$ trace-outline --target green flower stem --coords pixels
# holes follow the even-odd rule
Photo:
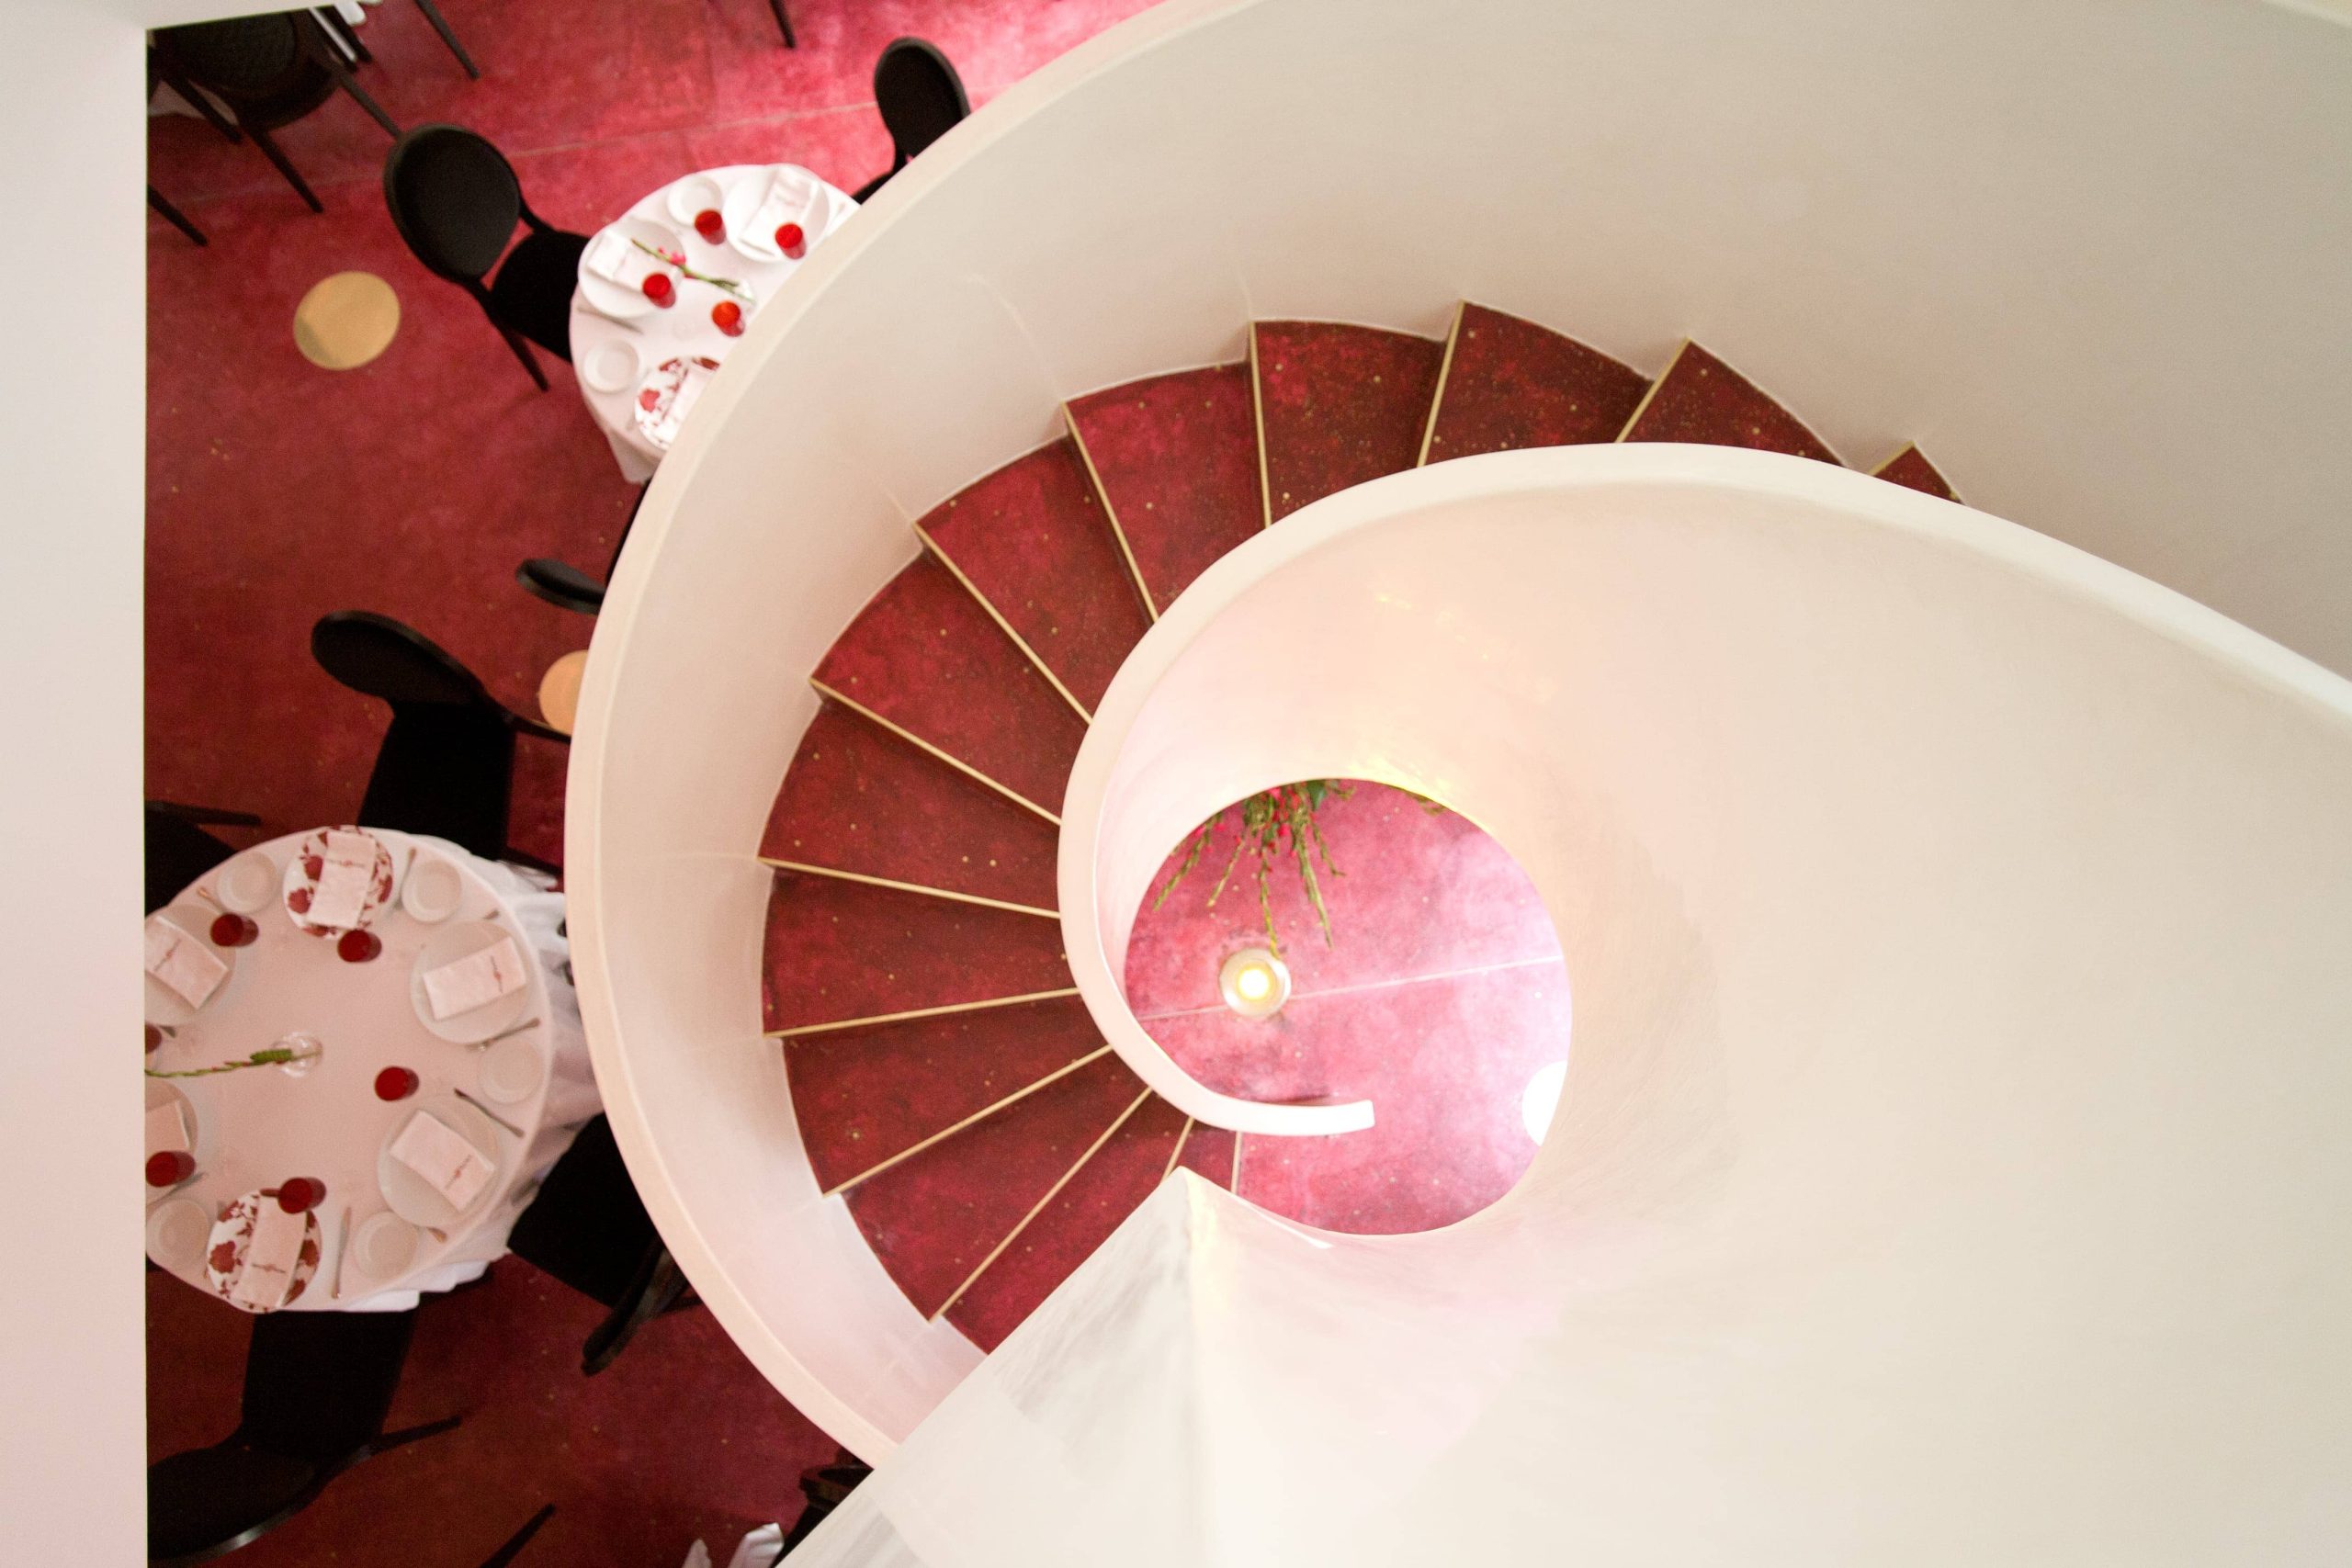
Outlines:
[[[229,1073],[245,1068],[285,1064],[295,1059],[295,1054],[290,1048],[272,1047],[255,1051],[247,1058],[204,1068],[180,1071],[158,1071],[151,1068],[145,1069],[146,1076],[157,1078],[184,1078]]]
[[[683,260],[631,236],[631,243],[640,250],[656,257],[666,265],[675,267],[684,277],[708,283],[747,302],[751,302],[752,295],[739,281],[699,273],[685,265]]]

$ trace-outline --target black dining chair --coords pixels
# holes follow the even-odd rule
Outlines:
[[[585,1123],[514,1226],[507,1242],[511,1252],[611,1310],[582,1345],[582,1372],[593,1376],[611,1364],[643,1325],[665,1312],[698,1304],[650,1219],[629,1177],[606,1117],[601,1114]]]
[[[797,39],[786,9],[785,0],[769,0],[769,6],[782,34],[784,45],[786,49],[797,49]]]
[[[518,583],[527,592],[554,606],[592,616],[599,614],[606,592],[650,484],[640,488],[628,517],[625,520],[608,562],[603,582],[566,562],[548,558],[534,558],[524,561],[515,573]]]
[[[388,1434],[383,1429],[413,1335],[416,1313],[277,1312],[254,1319],[238,1427],[221,1443],[166,1457],[148,1469],[150,1562],[175,1564],[202,1562],[243,1547],[300,1512],[336,1477],[366,1460],[456,1427],[457,1416]]]
[[[866,202],[895,174],[971,112],[967,96],[956,70],[939,48],[922,39],[908,37],[891,41],[878,58],[873,79],[876,106],[893,141],[895,160],[891,168],[855,192],[855,200]]]
[[[569,310],[586,236],[554,228],[528,209],[511,164],[492,143],[474,132],[449,124],[419,126],[400,139],[385,161],[384,195],[394,224],[413,253],[434,274],[459,285],[474,297],[542,391],[549,383],[527,346],[532,343],[569,363]],[[518,220],[528,231],[508,249]]]
[[[209,238],[173,204],[159,192],[153,185],[148,184],[147,188],[147,199],[149,207],[174,225],[192,243],[200,247],[209,246]]]
[[[220,124],[205,94],[227,106],[234,119],[314,212],[324,207],[269,134],[311,114],[339,89],[361,105],[388,134],[398,140],[401,129],[353,79],[316,17],[298,10],[161,28],[153,34],[155,73],[182,96]]]
[[[871,1468],[845,1449],[838,1449],[833,1462],[803,1470],[798,1483],[805,1500],[803,1511],[783,1539],[774,1563],[779,1564],[872,1473]]]
[[[343,20],[331,3],[313,11],[329,35],[351,59],[359,63],[372,63],[373,57],[355,28]],[[416,6],[470,78],[480,80],[481,73],[433,0],[415,0]]]
[[[235,848],[205,829],[209,826],[258,827],[262,818],[251,814],[148,799],[144,808],[145,843],[145,913],[153,913],[206,874],[237,853]]]
[[[481,1568],[505,1568],[512,1563],[529,1541],[556,1512],[556,1506],[551,1503],[544,1506],[512,1536],[481,1564]]]
[[[372,770],[357,822],[445,838],[484,858],[513,862],[556,874],[561,868],[512,848],[507,840],[515,743],[518,733],[568,744],[568,736],[504,707],[461,662],[415,630],[381,615],[348,610],[323,616],[312,628],[311,648],[315,661],[341,684],[390,704],[393,716]]]

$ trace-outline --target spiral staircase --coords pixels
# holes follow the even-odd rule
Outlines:
[[[1236,546],[1320,498],[1419,465],[1496,451],[1617,441],[1707,443],[1839,462],[1797,416],[1705,348],[1686,342],[1654,379],[1548,327],[1465,301],[1443,342],[1359,325],[1299,320],[1255,322],[1246,361],[1135,379],[1067,402],[1067,434],[970,484],[914,523],[923,550],[860,611],[808,677],[823,703],[787,770],[760,848],[775,874],[765,926],[765,1027],[781,1043],[805,1150],[827,1195],[841,1194],[874,1252],[915,1308],[991,1350],[1178,1167],[1251,1197],[1245,1135],[1199,1122],[1146,1086],[1102,1040],[1071,983],[1056,903],[1056,861],[1064,785],[1094,710],[1131,647],[1201,572]],[[1952,500],[1952,489],[1915,446],[1873,470],[1887,481]]]

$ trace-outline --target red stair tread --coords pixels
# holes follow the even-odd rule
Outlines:
[[[1629,367],[1560,333],[1516,317],[1464,301],[1424,460],[1430,463],[1481,453],[1552,446],[1612,442],[1632,417],[1648,386],[1647,379]]]
[[[984,1351],[991,1351],[1112,1234],[1164,1178],[1187,1119],[1172,1104],[1155,1096],[1134,1112],[946,1312],[949,1320]]]
[[[1836,455],[1787,410],[1713,355],[1694,343],[1686,343],[1621,438],[1626,441],[1679,442],[1726,446],[1782,453],[1836,464]]]
[[[1037,807],[1055,812],[1086,727],[1077,715],[949,571],[927,552],[899,572],[862,611],[828,651],[814,675],[819,684],[878,716]]]
[[[1144,1089],[1139,1080],[1114,1056],[1105,1056],[970,1128],[849,1190],[843,1200],[885,1269],[921,1312],[934,1314]]]
[[[1145,378],[1074,400],[1068,410],[1153,604],[1162,612],[1206,567],[1263,528],[1248,366],[1238,363]]]
[[[1148,627],[1148,617],[1074,442],[1066,437],[1005,465],[933,509],[918,525],[1076,700],[1091,711],[1128,651]]]
[[[803,1037],[784,1046],[797,1120],[820,1189],[831,1190],[1104,1047],[1082,1000],[1066,998]]]
[[[1071,985],[1057,920],[822,876],[777,872],[768,910],[763,966],[764,1027],[779,1030],[1067,988]]]
[[[1238,1134],[1227,1129],[1216,1128],[1195,1122],[1187,1135],[1177,1163],[1181,1168],[1192,1170],[1216,1186],[1230,1190],[1233,1183],[1235,1147]]]
[[[1948,500],[1958,502],[1959,497],[1949,482],[1914,444],[1905,447],[1876,470],[1876,476],[1890,482]]]
[[[1302,321],[1261,321],[1253,326],[1269,519],[1272,522],[1337,491],[1413,467],[1418,459],[1442,355],[1442,344],[1406,333],[1350,324]]]
[[[759,852],[767,857],[1048,909],[1057,902],[1057,835],[1051,824],[917,747],[849,710],[827,702],[805,733],[771,813]]]

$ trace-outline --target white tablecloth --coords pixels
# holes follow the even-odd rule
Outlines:
[[[727,336],[710,319],[710,306],[729,297],[707,283],[682,280],[678,303],[621,322],[598,313],[576,284],[569,329],[573,366],[583,398],[628,479],[636,484],[649,479],[664,453],[639,430],[636,418],[637,380],[603,391],[590,385],[592,357],[605,345],[622,341],[637,353],[639,380],[672,357],[699,355],[721,362],[740,338]],[[752,316],[801,263],[794,258],[757,261],[724,241],[715,246],[704,241],[693,227],[693,213],[673,210],[671,194],[695,180],[711,180],[723,196],[741,182],[766,179],[773,165],[733,165],[685,175],[639,200],[624,217],[662,224],[681,244],[693,270],[741,282],[755,297],[744,310]],[[854,200],[806,170],[795,170],[825,190],[832,214],[822,232],[808,235],[809,251],[857,209]]]
[[[463,891],[458,910],[442,922],[423,923],[401,908],[400,889],[369,923],[384,948],[368,963],[344,963],[334,940],[300,930],[277,897],[254,915],[259,939],[226,954],[235,962],[231,977],[146,1060],[151,1070],[184,1070],[242,1058],[298,1029],[324,1043],[318,1065],[300,1078],[270,1066],[203,1077],[146,1080],[151,1106],[164,1085],[185,1096],[196,1123],[197,1179],[172,1193],[150,1193],[150,1256],[189,1283],[210,1292],[200,1252],[193,1260],[157,1255],[153,1219],[159,1204],[191,1198],[213,1216],[233,1197],[301,1175],[323,1180],[327,1196],[318,1209],[322,1253],[314,1280],[286,1310],[406,1310],[424,1293],[470,1280],[503,1252],[511,1226],[576,1131],[600,1110],[561,933],[565,900],[534,873],[480,859],[447,840],[370,829],[390,849],[399,875],[435,855],[458,867]],[[523,1135],[496,1132],[499,1158],[491,1193],[436,1241],[420,1231],[411,1267],[389,1279],[368,1279],[355,1258],[338,1300],[332,1287],[343,1262],[342,1215],[349,1209],[351,1233],[390,1206],[378,1182],[379,1149],[421,1103],[462,1089]],[[529,959],[528,998],[516,1019],[540,1021],[514,1037],[537,1045],[543,1068],[539,1089],[522,1100],[503,1104],[483,1091],[479,1077],[485,1051],[444,1040],[428,1030],[412,1000],[412,973],[421,948],[438,930],[474,919],[503,926]],[[217,870],[161,911],[187,931],[206,938],[216,909],[195,891],[217,887]],[[415,1096],[388,1104],[373,1092],[380,1068],[406,1066],[423,1079]],[[255,847],[281,874],[303,837],[297,833]]]

